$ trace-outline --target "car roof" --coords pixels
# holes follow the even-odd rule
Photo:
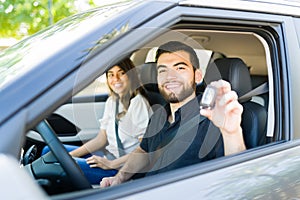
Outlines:
[[[211,7],[216,8],[229,9],[248,11],[253,11],[266,13],[279,14],[295,16],[300,16],[300,1],[298,0],[213,0],[215,1],[207,0],[184,0],[179,3],[180,5],[193,6]],[[269,8],[271,7],[272,9]]]

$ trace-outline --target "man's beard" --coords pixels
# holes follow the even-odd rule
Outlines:
[[[173,92],[168,93],[164,90],[162,86],[159,86],[159,90],[161,94],[168,103],[178,103],[184,100],[195,92],[196,87],[196,83],[194,81],[189,84],[192,85],[187,87],[187,88],[184,87],[182,91],[176,96],[177,95]]]

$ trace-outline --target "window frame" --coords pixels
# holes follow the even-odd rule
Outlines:
[[[285,93],[289,94],[289,90],[282,91],[289,85],[285,74],[286,70],[286,62],[283,53],[283,43],[281,38],[282,32],[281,19],[277,16],[252,13],[248,13],[249,15],[242,16],[243,12],[226,10],[217,12],[213,9],[190,7],[178,7],[164,13],[158,17],[144,24],[141,28],[148,28],[154,25],[161,27],[168,27],[177,23],[183,20],[191,20],[195,23],[204,22],[215,23],[221,26],[228,26],[229,23],[235,27],[248,26],[253,28],[266,27],[271,29],[265,29],[266,33],[271,32],[272,34],[267,34],[263,37],[270,37],[270,45],[272,65],[272,72],[274,76],[274,86],[275,100],[274,104],[278,105],[276,112],[283,109],[288,109],[289,98],[284,95]],[[225,157],[218,159],[195,165],[169,173],[158,175],[155,177],[143,180],[137,180],[136,184],[136,188],[130,187],[136,183],[124,185],[115,189],[106,190],[103,197],[123,197],[132,193],[155,188],[165,184],[169,184],[195,176],[201,175],[211,171],[217,170],[268,154],[274,152],[290,147],[286,145],[282,147],[273,144],[268,145],[269,149],[267,152],[265,147],[252,150],[246,152],[235,156]],[[118,45],[124,44],[128,41],[132,41],[136,38],[136,43],[129,48],[127,52],[141,47],[162,32],[158,30],[157,32],[146,31],[140,35],[138,31],[135,33],[126,35],[113,44],[112,47],[107,49],[111,51],[116,50]],[[275,127],[274,131],[279,135],[277,139],[284,139],[289,140],[289,122],[290,116],[283,112],[279,112],[275,117]],[[100,63],[103,56],[95,56],[92,63]],[[149,33],[151,37],[144,39]],[[117,59],[121,59],[125,56],[121,56]],[[155,179],[159,182],[154,183]],[[283,77],[283,83],[280,82]],[[127,192],[126,189],[131,188]],[[199,13],[199,10],[204,11]],[[282,124],[276,123],[281,122]]]
[[[280,105],[276,108],[275,112],[280,114],[275,116],[275,122],[283,122],[282,119],[289,120],[288,116],[281,114],[282,107],[288,102],[288,99],[283,99],[281,91],[281,85],[279,81],[282,76],[282,72],[280,72],[280,68],[285,68],[285,63],[282,61],[281,56],[282,43],[279,38],[282,29],[280,21],[278,18],[271,15],[249,13],[249,17],[248,15],[241,16],[245,12],[233,11],[222,11],[214,12],[214,9],[209,9],[203,8],[204,12],[199,12],[200,8],[186,7],[177,7],[165,13],[150,22],[146,23],[145,26],[157,25],[165,27],[172,27],[180,21],[185,21],[189,20],[195,23],[203,23],[207,22],[218,25],[220,27],[230,27],[231,30],[237,30],[252,31],[263,37],[267,42],[269,46],[271,54],[272,68],[274,76],[274,92],[276,92],[274,99],[274,103]],[[175,170],[169,173],[161,174],[142,180],[136,180],[136,185],[144,185],[134,189],[135,192],[142,191],[152,188],[155,188],[165,184],[169,184],[193,176],[204,174],[208,172],[221,169],[231,165],[234,165],[251,159],[260,157],[266,153],[265,148],[268,147],[275,150],[283,141],[279,141],[256,149],[252,149],[243,153],[234,156],[224,157],[218,159]],[[150,38],[149,36],[147,40],[137,41],[132,48],[136,48],[141,47],[161,33],[161,31],[153,32]],[[278,139],[281,139],[281,134],[290,132],[283,130],[283,127],[288,127],[288,124],[283,124],[281,125],[275,125],[274,130]],[[122,39],[129,41],[134,38],[135,34],[128,36]],[[129,185],[125,184],[123,188],[133,188]],[[283,139],[288,139],[289,135],[284,135]],[[155,184],[152,184],[154,180],[159,181]],[[108,192],[111,196],[114,190]],[[115,195],[120,197],[124,195],[121,194]],[[226,12],[226,17],[224,17],[224,12]],[[260,20],[264,18],[264,22]],[[227,161],[224,163],[224,158]],[[231,17],[233,16],[240,16],[238,17]],[[159,24],[159,20],[162,20]],[[146,31],[144,35],[146,37]]]

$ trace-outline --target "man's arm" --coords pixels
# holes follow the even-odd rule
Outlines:
[[[219,80],[211,83],[211,85],[217,88],[218,92],[216,101],[215,106],[212,110],[206,109],[199,110],[201,114],[207,117],[219,128],[221,132],[223,137],[224,145],[225,155],[229,155],[231,154],[240,152],[246,149],[244,142],[242,130],[241,125],[241,116],[243,111],[243,107],[238,101],[238,97],[236,92],[232,91],[229,83],[223,80]]]
[[[241,126],[238,130],[234,132],[230,132],[230,133],[223,129],[221,129],[221,131],[223,138],[225,155],[228,155],[240,152],[247,149],[246,148],[244,142],[242,130]]]
[[[146,169],[150,162],[149,161],[148,153],[145,152],[141,147],[137,147],[132,153],[130,153],[128,158],[124,165],[114,177],[111,177],[103,178],[101,182],[100,183],[100,187],[107,187],[119,184],[125,182],[131,178],[135,173],[141,172]]]

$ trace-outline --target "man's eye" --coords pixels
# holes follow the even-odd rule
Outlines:
[[[177,70],[184,70],[186,68],[183,66],[179,66],[178,65]]]
[[[157,71],[159,72],[157,73],[163,73],[167,71],[165,69],[161,69]]]

